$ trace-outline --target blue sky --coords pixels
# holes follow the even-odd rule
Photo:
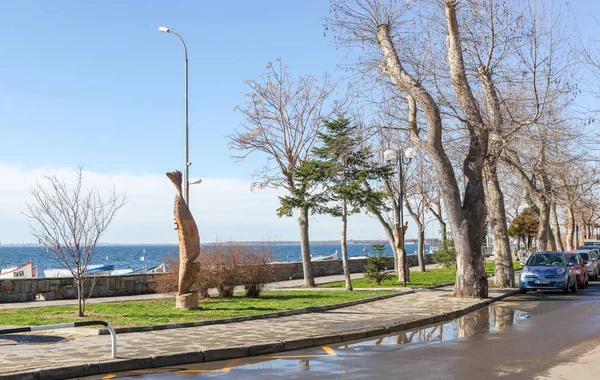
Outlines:
[[[241,114],[234,112],[235,105],[243,105],[247,88],[243,82],[265,71],[267,62],[282,57],[292,73],[320,75],[327,70],[340,78],[343,74],[337,66],[344,61],[345,52],[332,46],[331,34],[324,36],[323,17],[330,11],[327,0],[181,1],[19,1],[0,1],[0,18],[3,31],[0,36],[0,166],[9,177],[2,178],[6,188],[0,200],[0,242],[30,241],[26,219],[19,213],[27,199],[27,190],[45,168],[53,168],[66,175],[79,165],[84,165],[93,183],[114,186],[131,200],[108,232],[106,241],[150,243],[174,242],[176,237],[172,229],[172,190],[162,173],[183,167],[183,53],[179,39],[156,30],[162,24],[179,33],[187,42],[190,62],[190,177],[204,177],[205,182],[192,190],[192,209],[207,240],[224,239],[250,240],[269,239],[297,240],[298,232],[295,220],[276,218],[277,194],[273,192],[249,193],[251,172],[265,162],[265,156],[255,156],[243,163],[233,163],[226,138],[241,121]],[[350,224],[350,238],[386,238],[377,221],[366,217],[355,217],[354,227]],[[313,219],[312,238],[334,240],[339,236],[339,221],[319,216]],[[597,4],[579,0],[571,4],[585,27],[593,15],[600,18]],[[228,214],[219,211],[231,208]]]

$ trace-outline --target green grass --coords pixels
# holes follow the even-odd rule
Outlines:
[[[407,287],[416,288],[421,288],[441,285],[455,281],[456,276],[456,272],[455,268],[442,268],[440,269],[433,269],[426,272],[411,272],[410,277],[411,281],[407,282]],[[403,283],[399,283],[394,275],[391,279],[383,281],[378,285],[374,282],[372,282],[365,278],[352,280],[353,287],[358,288],[394,287],[401,287]],[[344,281],[322,284],[320,287],[336,288],[345,286]],[[494,263],[486,263],[485,268],[487,274],[494,274]],[[515,269],[522,267],[517,263],[512,263]]]
[[[0,310],[0,324],[14,326],[33,326],[72,322],[86,320],[105,320],[115,327],[147,326],[152,325],[181,323],[220,319],[278,312],[314,306],[322,306],[380,296],[392,292],[372,291],[349,292],[343,291],[301,291],[264,291],[259,298],[247,298],[241,295],[237,295],[230,299],[213,298],[200,301],[201,310],[175,310],[175,300],[171,298],[151,300],[94,304],[88,304],[86,308],[86,315],[83,319],[76,316],[77,306],[69,306]]]

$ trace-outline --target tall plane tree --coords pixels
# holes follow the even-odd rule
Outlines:
[[[488,297],[488,286],[481,249],[485,216],[485,198],[482,171],[487,156],[489,132],[473,93],[465,68],[457,14],[458,1],[448,0],[443,2],[442,14],[445,19],[447,37],[446,44],[448,72],[462,116],[468,143],[468,151],[463,162],[463,170],[465,177],[464,195],[461,200],[461,192],[453,166],[447,154],[442,138],[444,124],[439,105],[421,81],[417,81],[414,75],[408,72],[398,52],[397,38],[407,20],[402,18],[413,3],[399,0],[333,0],[333,14],[331,23],[339,38],[346,42],[354,42],[364,45],[369,43],[379,47],[381,56],[379,66],[395,87],[405,95],[408,102],[408,126],[411,142],[427,155],[435,168],[443,195],[447,218],[454,237],[457,253],[457,272],[454,292],[457,297]],[[425,116],[426,128],[423,134],[417,123],[417,104]]]
[[[261,152],[269,158],[269,164],[253,174],[253,188],[283,188],[292,194],[297,186],[293,177],[293,171],[299,167],[301,162],[308,159],[313,145],[322,126],[322,121],[340,112],[343,102],[331,99],[336,87],[326,74],[319,80],[310,75],[295,78],[290,75],[287,68],[278,58],[276,64],[267,63],[268,71],[245,83],[251,88],[247,95],[248,101],[245,108],[236,108],[243,114],[245,121],[230,137],[230,148],[242,152],[236,159],[242,160],[255,152]],[[309,242],[309,203],[298,206],[301,250],[305,286],[310,287],[315,285],[312,271]]]

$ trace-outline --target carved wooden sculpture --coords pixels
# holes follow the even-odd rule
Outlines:
[[[194,219],[182,195],[182,173],[178,171],[166,173],[167,176],[177,189],[178,194],[175,196],[174,209],[174,216],[179,243],[179,271],[178,292],[176,302],[176,309],[194,309],[198,307],[198,293],[192,289],[199,270],[199,262],[197,262],[200,252],[200,245],[198,229]]]

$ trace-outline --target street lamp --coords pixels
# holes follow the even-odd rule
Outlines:
[[[399,238],[401,241],[401,257],[403,265],[404,274],[402,272],[403,286],[406,286],[406,281],[407,259],[404,247],[404,232],[403,209],[403,165],[408,165],[413,158],[416,157],[416,151],[410,147],[404,151],[389,149],[384,152],[384,158],[389,165],[393,165],[398,164],[399,191],[397,203],[399,219],[398,221],[399,227]],[[398,267],[397,263],[394,264]]]
[[[179,38],[183,45],[185,60],[185,118],[184,141],[185,139],[184,147],[184,151],[185,161],[183,175],[184,176],[183,181],[184,187],[183,192],[183,196],[186,203],[189,208],[189,167],[191,164],[189,161],[188,149],[189,145],[188,140],[188,61],[187,48],[185,43],[182,37],[175,32],[164,26],[161,26],[157,29],[161,32],[168,33],[174,35]]]

